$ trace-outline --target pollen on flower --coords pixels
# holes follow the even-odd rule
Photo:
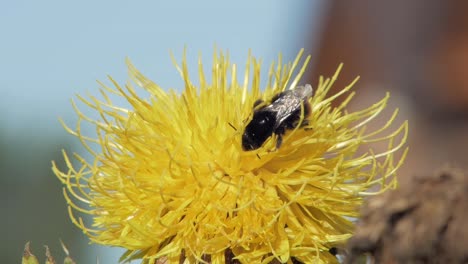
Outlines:
[[[406,122],[390,133],[385,133],[395,118],[397,110],[384,127],[375,131],[367,131],[365,126],[383,111],[389,98],[388,94],[380,101],[358,112],[349,113],[344,109],[355,93],[350,91],[356,80],[336,94],[328,94],[341,68],[329,79],[320,78],[310,102],[311,110],[306,127],[297,127],[285,134],[281,148],[275,150],[275,136],[270,137],[261,147],[252,151],[243,151],[241,141],[243,128],[251,117],[253,103],[260,98],[268,100],[277,93],[297,86],[308,62],[309,56],[298,70],[302,50],[294,62],[282,66],[281,60],[270,67],[267,87],[260,87],[260,63],[250,56],[242,81],[237,79],[237,67],[222,53],[214,55],[211,83],[204,74],[201,60],[199,64],[199,86],[195,86],[189,78],[186,59],[177,68],[186,85],[181,93],[165,90],[141,74],[131,63],[127,62],[131,81],[149,93],[148,99],[140,97],[132,84],[121,86],[111,78],[112,87],[102,84],[101,93],[104,99],[78,97],[86,105],[99,113],[101,119],[95,120],[86,116],[73,104],[79,118],[76,128],[64,128],[79,139],[91,155],[90,161],[74,153],[73,159],[64,151],[64,156],[68,169],[62,172],[53,163],[53,170],[64,186],[64,195],[69,207],[71,219],[93,242],[128,249],[122,260],[143,259],[147,264],[166,259],[170,264],[185,260],[189,263],[223,263],[233,258],[243,263],[269,263],[275,260],[284,263],[332,263],[338,261],[328,250],[343,243],[351,236],[353,227],[352,218],[357,216],[364,197],[396,186],[395,172],[402,163],[406,154],[405,143],[408,130]],[[81,122],[88,122],[96,128],[96,135],[91,137],[82,133]],[[111,96],[121,96],[131,105],[128,109],[114,105]],[[386,141],[388,148],[381,153],[374,153],[369,144]],[[332,101],[341,96],[347,96],[341,105],[333,108]],[[79,214],[89,214],[92,218],[92,224],[86,224]]]

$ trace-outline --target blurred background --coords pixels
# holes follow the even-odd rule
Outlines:
[[[390,108],[400,107],[399,121],[410,120],[409,155],[399,175],[403,183],[408,176],[432,171],[448,165],[466,169],[468,165],[468,18],[468,2],[424,0],[410,1],[299,1],[239,1],[223,4],[217,1],[80,1],[75,3],[59,1],[20,1],[0,3],[0,158],[2,215],[0,224],[3,234],[0,249],[0,263],[19,263],[24,244],[31,240],[34,253],[43,260],[44,244],[50,245],[53,255],[62,256],[59,238],[72,250],[72,256],[80,263],[116,263],[123,251],[88,244],[88,240],[69,220],[60,184],[51,171],[51,160],[55,160],[63,167],[61,149],[82,154],[84,150],[76,139],[65,132],[58,121],[59,116],[73,127],[77,120],[69,101],[77,94],[98,94],[97,79],[109,84],[106,76],[110,75],[122,84],[128,80],[124,60],[128,56],[139,70],[165,88],[181,89],[183,83],[171,62],[170,50],[179,62],[186,46],[189,68],[196,69],[198,57],[201,53],[206,66],[210,65],[214,48],[229,52],[232,61],[243,67],[250,49],[253,55],[262,59],[266,77],[267,68],[281,51],[284,61],[293,60],[300,47],[313,56],[305,82],[316,84],[319,75],[331,76],[342,61],[345,65],[335,88],[342,88],[358,75],[362,77],[355,87],[360,92],[349,108],[358,109],[369,105],[391,91]]]

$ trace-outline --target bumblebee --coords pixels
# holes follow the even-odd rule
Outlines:
[[[307,124],[306,117],[311,113],[311,108],[308,100],[313,94],[313,90],[311,85],[307,84],[304,86],[298,86],[293,89],[284,91],[274,96],[269,104],[265,104],[261,99],[256,101],[253,108],[253,118],[246,126],[242,136],[242,146],[243,150],[248,151],[254,150],[260,148],[268,138],[274,134],[277,136],[276,149],[279,149],[282,143],[282,137],[288,130],[296,128],[299,125],[303,126]],[[304,119],[300,125],[299,123],[301,119],[302,107]]]

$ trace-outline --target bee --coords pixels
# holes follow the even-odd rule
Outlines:
[[[287,90],[277,94],[272,98],[270,103],[262,105],[265,102],[260,99],[254,103],[252,120],[246,126],[242,136],[242,148],[246,151],[254,150],[260,148],[267,139],[274,134],[277,136],[276,149],[279,149],[282,143],[282,137],[288,129],[294,129],[299,125],[303,126],[307,124],[307,120],[303,120],[300,124],[302,110],[304,119],[310,114],[311,109],[308,100],[313,94],[313,90],[311,85],[307,84],[304,86],[298,86],[293,89]]]

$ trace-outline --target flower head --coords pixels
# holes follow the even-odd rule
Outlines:
[[[270,100],[277,93],[297,86],[309,58],[305,61],[298,74],[294,75],[302,54],[302,50],[293,63],[272,65],[269,72],[269,82],[263,90],[260,86],[260,64],[253,58],[249,58],[243,80],[238,82],[236,65],[221,53],[214,56],[211,81],[206,80],[200,60],[199,65],[199,87],[195,86],[189,77],[185,58],[177,68],[185,83],[185,88],[180,94],[173,91],[166,91],[140,73],[132,64],[128,63],[129,74],[133,82],[150,94],[146,99],[139,96],[131,84],[122,87],[112,79],[113,87],[102,85],[103,100],[80,98],[85,104],[98,112],[102,119],[94,121],[75,108],[80,118],[76,129],[65,128],[78,138],[92,155],[92,160],[88,161],[78,155],[73,155],[79,165],[75,166],[64,151],[69,171],[62,172],[53,164],[53,171],[62,182],[72,221],[86,233],[93,242],[126,248],[124,259],[141,258],[150,263],[163,258],[173,263],[186,258],[190,263],[199,262],[223,263],[229,254],[243,263],[268,263],[275,259],[284,262],[295,260],[305,263],[336,262],[329,249],[344,242],[351,234],[353,225],[350,219],[356,217],[364,196],[371,194],[369,188],[380,184],[379,192],[396,186],[395,170],[400,166],[406,151],[399,160],[394,160],[395,152],[403,148],[407,133],[407,122],[403,123],[396,131],[384,136],[379,136],[394,120],[396,112],[381,130],[366,132],[366,124],[385,109],[388,97],[361,111],[348,114],[344,108],[355,93],[349,93],[341,105],[332,107],[333,100],[348,93],[355,81],[335,95],[327,95],[339,71],[330,80],[321,78],[310,101],[311,109],[306,125],[288,130],[279,149],[275,149],[277,136],[273,134],[260,148],[250,151],[242,150],[242,131],[252,117],[253,103],[258,99]],[[84,136],[80,127],[82,121],[89,122],[96,127],[97,137]],[[109,94],[123,97],[131,104],[130,110],[116,106],[111,101]],[[377,141],[387,142],[388,150],[375,154],[368,145]],[[92,228],[74,214],[78,212],[92,215]],[[99,152],[93,149],[92,143],[98,144]]]

